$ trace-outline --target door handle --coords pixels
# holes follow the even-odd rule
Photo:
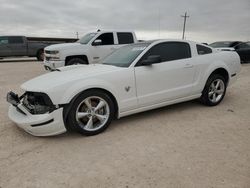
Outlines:
[[[186,64],[185,64],[184,68],[192,68],[194,66],[192,64],[188,63]]]

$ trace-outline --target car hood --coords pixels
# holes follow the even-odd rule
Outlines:
[[[75,48],[85,48],[86,46],[86,45],[76,42],[74,43],[66,43],[51,45],[45,48],[45,50],[51,51],[56,50],[60,51],[61,50],[65,50]]]
[[[57,87],[61,87],[64,85],[65,87],[75,83],[76,81],[91,78],[95,78],[103,74],[109,74],[112,72],[121,70],[122,68],[109,65],[97,64],[92,64],[90,65],[74,65],[60,68],[55,71],[41,75],[28,81],[21,85],[21,88],[26,91],[40,92],[44,92],[55,89]]]

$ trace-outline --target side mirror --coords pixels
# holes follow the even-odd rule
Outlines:
[[[102,45],[102,40],[100,39],[96,39],[92,44],[93,46],[97,46]]]
[[[146,66],[154,64],[159,63],[161,62],[161,58],[160,55],[150,55],[152,56],[148,56],[147,59],[143,60],[141,63],[141,64]]]

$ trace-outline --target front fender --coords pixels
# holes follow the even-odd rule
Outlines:
[[[114,96],[117,101],[117,102],[119,106],[119,94],[112,88],[115,88],[112,84],[103,80],[99,79],[86,79],[88,80],[79,81],[76,83],[75,83],[69,87],[67,89],[63,94],[63,95],[60,101],[58,102],[61,104],[65,104],[70,103],[70,102],[75,96],[84,91],[90,89],[95,89],[95,88],[107,90],[109,92]]]
[[[75,49],[73,48],[74,49],[61,50],[60,53],[60,58],[65,59],[67,58],[65,57],[74,56],[87,56],[88,58],[89,53],[88,49],[84,48]]]

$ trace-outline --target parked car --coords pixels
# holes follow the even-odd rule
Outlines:
[[[219,50],[228,51],[234,51],[234,47],[239,44],[243,42],[240,41],[217,41],[219,42],[215,42],[211,44],[208,45]]]
[[[141,43],[127,45],[117,50],[113,53],[103,60],[102,64],[82,65],[77,65],[59,68],[55,71],[37,77],[23,84],[21,87],[25,92],[21,97],[11,91],[7,95],[7,100],[10,104],[8,115],[11,120],[26,131],[33,135],[40,136],[49,136],[59,134],[72,129],[77,131],[85,135],[94,135],[100,133],[106,129],[111,122],[113,118],[120,118],[132,114],[168,105],[199,98],[203,104],[210,106],[218,105],[223,99],[228,85],[235,81],[240,71],[240,58],[236,52],[221,52],[201,44],[189,41],[175,40],[158,40]]]
[[[15,36],[0,36],[0,58],[13,57],[23,57],[21,56],[35,57],[40,61],[44,61],[44,48],[49,45],[54,44],[65,42],[72,42],[76,41],[76,39],[62,38],[45,38],[35,37]]]
[[[244,42],[242,43],[241,43],[235,46],[234,48],[235,50],[239,55],[242,63],[250,63],[250,42]]]
[[[239,55],[242,63],[245,63],[250,62],[250,42],[231,41],[226,42],[216,42],[209,45],[219,50],[224,51],[236,51]]]
[[[45,59],[44,63],[45,69],[49,70],[64,66],[79,64],[90,64],[97,63],[101,62],[104,58],[115,50],[127,44],[136,43],[137,41],[136,37],[134,32],[126,31],[102,31],[98,30],[97,32],[92,32],[87,34],[75,43],[54,45],[45,48]]]

